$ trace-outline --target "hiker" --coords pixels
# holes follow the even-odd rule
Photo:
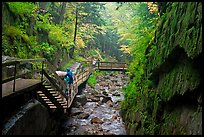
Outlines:
[[[73,82],[73,76],[70,68],[67,68],[66,71],[67,71],[65,77],[64,75],[64,79],[66,82],[67,88],[65,92],[66,95],[68,95],[68,88],[69,90],[69,94],[71,94],[71,89]]]
[[[92,64],[95,68],[97,62],[95,58],[94,60],[93,58]]]

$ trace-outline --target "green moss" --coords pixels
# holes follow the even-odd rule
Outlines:
[[[158,85],[157,91],[161,96],[164,101],[168,101],[169,100],[176,94],[178,94],[183,95],[186,91],[190,90],[191,91],[195,89],[198,85],[200,83],[200,79],[201,79],[198,72],[193,68],[191,64],[181,64],[183,65],[178,65],[172,70],[167,74],[162,77]]]
[[[148,76],[151,75],[155,77],[152,79],[158,79],[159,81],[157,84],[155,81],[154,89],[147,89],[141,84],[144,84],[144,81],[140,81],[140,86],[133,82],[131,87],[129,87],[129,91],[128,96],[131,90],[131,95],[135,95],[135,98],[127,98],[129,99],[123,107],[125,107],[124,112],[126,116],[124,119],[133,124],[128,126],[132,134],[135,134],[135,128],[132,119],[134,118],[133,115],[136,109],[141,115],[142,129],[144,134],[153,134],[157,133],[166,134],[186,134],[186,129],[179,124],[180,111],[174,112],[166,112],[163,116],[164,123],[159,123],[162,122],[158,120],[158,115],[160,114],[162,103],[168,102],[173,96],[178,95],[182,96],[188,91],[190,92],[196,89],[200,82],[201,78],[198,71],[191,62],[194,58],[202,52],[202,19],[201,14],[200,3],[191,3],[184,2],[180,3],[173,3],[171,8],[167,13],[162,16],[158,24],[157,29],[155,32],[155,38],[151,44],[151,48],[149,53],[147,56],[147,70]],[[170,54],[173,55],[175,54],[171,52],[178,47],[184,49],[185,53],[180,54],[181,56],[173,63],[167,65],[172,65],[172,69],[165,73],[156,71],[154,70],[161,70],[161,65],[167,62]],[[137,79],[133,79],[136,81]]]
[[[161,127],[161,134],[165,134],[167,135],[172,134],[176,131],[178,127],[180,127],[179,123],[179,119],[181,112],[179,111],[174,112],[170,113],[165,111],[163,116],[164,122]]]
[[[89,85],[94,88],[95,84],[97,83],[95,75],[91,74],[87,82],[88,82]]]
[[[160,24],[161,26],[163,23],[163,27],[162,31],[158,25],[158,30],[156,31],[157,37],[155,37],[155,38],[156,43],[155,44],[159,46],[157,52],[158,56],[154,57],[153,58],[153,63],[151,64],[157,64],[155,65],[150,66],[154,68],[155,68],[163,64],[168,56],[177,45],[179,45],[184,48],[190,58],[191,56],[192,60],[195,57],[202,51],[201,43],[202,43],[200,38],[198,42],[198,37],[202,36],[200,29],[203,27],[199,25],[202,23],[197,20],[195,20],[195,16],[197,12],[201,12],[199,6],[196,8],[197,3],[182,3],[178,4],[174,4],[171,11],[167,14],[161,19]],[[194,25],[195,21],[200,23],[197,23],[198,25]],[[202,20],[199,15],[200,21]],[[179,14],[174,14],[174,13],[178,13]]]

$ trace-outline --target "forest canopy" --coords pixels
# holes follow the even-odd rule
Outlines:
[[[141,47],[147,43],[148,39],[144,40],[143,37],[152,35],[152,29],[153,25],[151,25],[157,15],[154,3],[141,2],[137,3],[125,2],[3,2],[2,5],[3,16],[2,21],[2,54],[19,58],[36,58],[45,57],[54,64],[60,59],[64,59],[68,60],[73,59],[84,59],[96,57],[100,54],[101,59],[110,58],[122,61],[127,61],[139,51],[142,51]],[[121,12],[125,10],[127,12]],[[88,54],[84,54],[87,52],[88,50]]]

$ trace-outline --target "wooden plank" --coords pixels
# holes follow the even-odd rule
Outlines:
[[[18,92],[24,89],[40,83],[41,83],[41,80],[29,79],[16,79],[15,88],[15,92]],[[13,80],[8,82],[7,82],[3,84],[2,85],[2,97],[4,97],[14,93],[13,90],[13,86],[14,86],[13,82],[14,82]]]
[[[57,82],[54,82],[48,74],[44,71],[43,72],[44,74],[48,79],[54,86],[55,88],[56,86],[58,93],[59,91],[61,95],[62,94],[65,98],[66,94],[65,96],[64,92],[62,92],[62,89],[55,83]],[[63,85],[63,87],[64,87],[64,86]],[[65,87],[65,89],[66,89],[66,88]]]
[[[60,111],[63,111],[63,109],[59,102],[57,100],[54,96],[53,97],[51,93],[49,93],[49,91],[45,88],[42,90],[43,92],[50,100]],[[61,95],[60,94],[60,96],[61,96]]]
[[[17,60],[13,60],[15,61],[10,61],[4,62],[2,63],[2,67],[4,67],[12,65],[13,65],[21,63]]]

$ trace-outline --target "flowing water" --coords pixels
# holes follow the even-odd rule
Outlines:
[[[81,104],[85,103],[82,105],[79,103],[71,108],[71,112],[70,114],[62,124],[62,130],[60,134],[65,135],[126,135],[125,125],[120,115],[119,110],[119,102],[124,99],[123,94],[121,89],[126,85],[127,81],[127,76],[122,74],[117,74],[119,75],[115,75],[100,77],[97,78],[97,83],[94,89],[87,85],[86,86],[86,87],[83,91],[81,96],[85,96],[87,100]],[[79,99],[82,100],[84,99]]]

